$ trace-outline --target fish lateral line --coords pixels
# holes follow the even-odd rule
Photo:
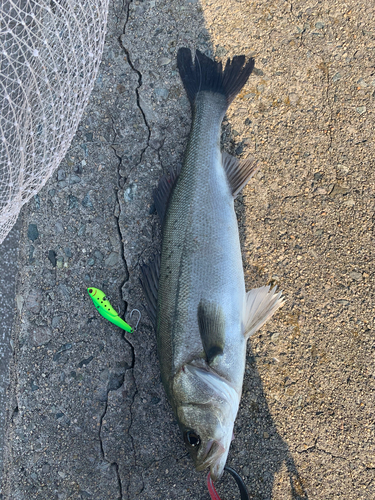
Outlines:
[[[139,317],[135,328],[132,327],[121,318],[117,312],[112,306],[109,301],[104,292],[98,289],[93,287],[88,287],[87,291],[91,298],[99,314],[106,319],[120,328],[132,334],[136,329],[139,323],[141,315],[140,311],[136,309],[133,309],[130,315],[130,318],[135,310],[139,313]]]

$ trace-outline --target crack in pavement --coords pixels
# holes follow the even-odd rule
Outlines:
[[[133,372],[135,361],[135,353],[133,345],[124,333],[123,337],[125,341],[131,349],[132,361],[131,367],[127,369],[130,370],[135,388],[130,407],[130,422],[128,432],[131,440],[135,463],[136,465],[136,455],[133,437],[130,432],[133,421],[133,414],[132,409],[136,395],[138,394],[138,390],[135,378]],[[118,215],[114,214],[115,219],[120,240],[121,254],[121,258],[124,264],[126,272],[125,278],[120,285],[120,297],[122,293],[122,288],[129,279],[129,274],[124,251],[124,238],[121,230],[120,221],[120,212]],[[104,451],[102,445],[101,434],[102,422],[106,413],[108,404],[108,393],[110,392],[108,389],[105,410],[100,421],[99,436],[103,458],[105,459]],[[121,478],[119,472],[119,468],[117,463],[113,462],[116,468],[116,473],[119,485],[119,489],[121,494],[120,498],[123,499]],[[116,152],[115,148],[112,146],[114,152],[119,161],[117,166],[118,180],[118,184],[121,178],[120,171],[122,163],[122,159]],[[116,195],[116,201],[119,207],[121,207],[119,197],[119,191],[118,187],[115,191]],[[128,499],[129,495],[130,481],[128,481],[126,490]],[[125,309],[123,313],[124,315],[127,308],[127,304],[125,301]],[[121,385],[124,385],[125,375]]]
[[[143,159],[143,157],[149,145],[151,134],[151,130],[149,125],[144,111],[140,103],[140,97],[139,90],[142,85],[142,75],[140,71],[136,69],[130,57],[129,50],[125,46],[122,39],[125,34],[127,24],[129,19],[130,11],[130,5],[132,1],[128,2],[125,2],[127,7],[126,18],[123,29],[123,33],[118,37],[119,44],[122,49],[126,55],[127,61],[133,71],[137,74],[138,78],[138,85],[135,90],[137,106],[142,114],[143,119],[148,131],[147,143],[145,147],[142,149],[139,160],[138,165],[140,165]]]
[[[133,408],[138,391],[133,369],[132,369],[131,373],[135,389],[129,411],[130,411],[130,421],[128,429],[128,433],[130,437],[133,452],[134,456],[134,462],[136,469],[138,469],[137,456],[135,449],[134,438],[131,432],[132,425],[134,420],[133,413]],[[140,491],[137,493],[140,494],[144,489],[143,471],[141,469],[140,471],[142,478],[142,485]],[[127,485],[127,497],[130,498],[130,478]],[[134,361],[135,363],[134,349],[133,351]],[[134,363],[133,364],[133,368],[134,367]]]
[[[117,171],[117,181],[118,185],[115,191],[116,199],[116,203],[119,208],[117,214],[117,207],[114,213],[121,249],[121,258],[124,264],[125,270],[125,277],[120,286],[120,297],[122,294],[122,289],[124,285],[130,278],[124,250],[124,236],[122,232],[120,223],[121,207],[119,193],[127,179],[121,184],[122,177],[120,173],[122,165],[122,158],[116,151],[115,144],[117,135],[114,121],[112,117],[112,125],[114,136],[111,147],[118,160]],[[141,164],[145,153],[150,144],[151,130],[144,112],[140,104],[140,97],[139,90],[142,85],[142,73],[135,68],[130,56],[129,52],[123,43],[122,37],[125,33],[130,13],[130,2],[125,0],[123,3],[123,9],[126,10],[125,17],[125,22],[123,26],[122,33],[118,38],[119,44],[126,56],[127,61],[133,72],[135,72],[138,78],[138,85],[135,89],[137,106],[143,118],[144,123],[147,128],[148,133],[146,146],[141,151],[140,156],[136,166]],[[133,344],[124,334],[123,338],[131,349],[132,363],[128,369],[133,383],[133,392],[129,409],[130,419],[128,430],[133,454],[135,467],[138,468],[134,439],[131,430],[134,420],[134,406],[136,397],[138,393],[138,388],[134,374],[135,356],[135,350]],[[129,478],[126,485],[126,493],[123,490],[118,464],[115,462],[110,463],[105,456],[101,434],[102,426],[108,407],[108,395],[111,389],[107,389],[107,396],[103,413],[100,419],[99,431],[100,447],[103,459],[111,464],[115,469],[118,482],[120,498],[122,500],[125,494],[127,498],[130,498],[130,493],[131,483]],[[125,377],[125,373],[121,383],[117,389],[124,385]],[[144,488],[144,482],[142,476],[142,483],[141,492]],[[125,301],[125,313],[128,305]]]
[[[103,460],[110,464],[110,467],[114,467],[118,484],[119,494],[118,500],[123,500],[122,487],[121,478],[119,472],[119,468],[117,462],[111,462],[106,459],[103,445],[103,441],[101,435],[103,421],[107,412],[108,406],[108,395],[111,390],[107,388],[107,395],[105,403],[105,407],[103,412],[100,418],[99,425],[99,437],[100,449],[101,455]]]
[[[353,463],[355,461],[353,460],[340,455],[337,455],[318,446],[318,438],[316,438],[314,444],[303,450],[301,450],[295,449],[295,450],[298,454],[302,454],[311,452],[312,451],[316,451],[321,452],[333,458],[343,460],[349,463]],[[364,463],[360,461],[361,465],[367,470],[374,470],[375,466],[367,465]]]

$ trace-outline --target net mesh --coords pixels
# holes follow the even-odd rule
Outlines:
[[[102,54],[107,20],[108,0],[3,0],[0,4],[0,222],[0,244],[15,222],[22,206],[42,188],[65,155],[76,130],[94,83]]]

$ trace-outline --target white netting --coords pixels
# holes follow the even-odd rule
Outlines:
[[[0,222],[0,244],[14,223],[22,206],[41,189],[65,155],[79,122],[93,86],[102,54],[107,20],[108,0],[0,0]]]

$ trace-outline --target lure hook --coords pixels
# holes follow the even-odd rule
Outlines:
[[[132,316],[133,312],[137,311],[139,315],[138,320],[134,328],[134,331],[136,331],[140,321],[141,317],[141,312],[137,309],[133,309],[130,314],[130,319]]]
[[[249,495],[245,483],[236,471],[229,467],[225,466],[224,470],[231,474],[235,480],[240,491],[241,500],[249,500]],[[207,485],[211,499],[212,500],[221,500],[215,488],[211,478],[210,472],[207,477]]]

